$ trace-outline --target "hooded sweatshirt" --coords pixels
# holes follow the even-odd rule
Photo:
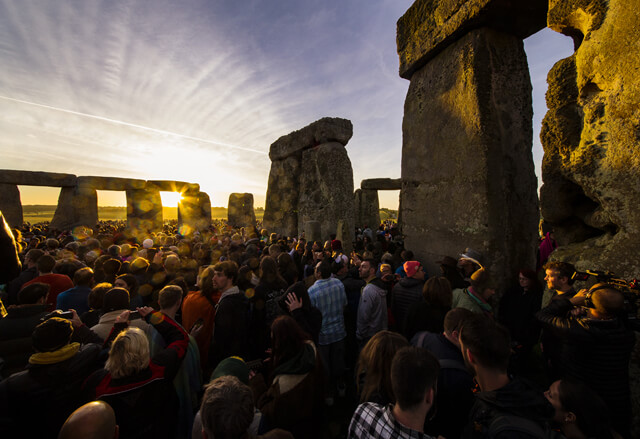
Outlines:
[[[356,335],[359,340],[367,340],[381,330],[386,330],[388,326],[388,320],[386,296],[387,291],[382,280],[376,277],[364,286],[360,299],[357,316],[357,326]]]

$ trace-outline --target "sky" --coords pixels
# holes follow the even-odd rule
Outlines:
[[[268,147],[280,137],[324,117],[340,117],[352,120],[355,132],[346,147],[353,167],[355,189],[364,178],[400,178],[403,106],[409,82],[399,77],[395,35],[396,23],[413,2],[408,0],[182,0],[0,0],[0,168],[129,178],[175,180],[199,183],[215,206],[226,206],[230,192],[253,192],[256,206],[264,206],[270,164]],[[545,111],[546,76],[553,63],[573,53],[571,39],[546,29],[524,41],[534,90],[534,160],[538,177],[542,156],[538,130]],[[20,186],[22,204],[56,204],[59,189]],[[125,205],[124,192],[99,192],[99,205]],[[380,193],[380,206],[397,209],[398,191]]]

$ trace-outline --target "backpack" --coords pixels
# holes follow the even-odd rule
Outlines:
[[[559,439],[563,437],[554,431],[546,424],[543,426],[532,420],[521,416],[499,411],[493,408],[487,406],[482,402],[484,407],[480,410],[479,415],[473,422],[473,430],[479,437],[488,438],[494,438],[501,433],[505,436],[510,432],[523,434],[533,438],[546,439]]]

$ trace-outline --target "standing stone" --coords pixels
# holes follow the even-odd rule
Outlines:
[[[534,266],[534,249],[538,219],[536,184],[531,150],[532,142],[532,118],[531,87],[523,44],[520,38],[484,28],[470,32],[442,51],[413,75],[405,103],[403,127],[401,214],[405,246],[413,250],[419,259],[427,263],[431,272],[437,271],[433,262],[445,255],[455,256],[467,246],[483,252],[490,269],[503,283],[510,279],[519,267]]]
[[[178,226],[179,230],[182,235],[190,235],[196,231],[202,231],[207,229],[211,223],[211,208],[209,196],[206,193],[198,191],[188,191],[183,193],[183,197],[178,206]]]
[[[97,192],[93,186],[81,183],[80,179],[78,179],[78,184],[74,191],[74,195],[72,200],[75,222],[74,226],[85,226],[90,228],[94,228],[98,221]]]
[[[74,209],[74,200],[76,189],[75,187],[62,187],[59,195],[58,202],[53,218],[50,224],[50,228],[60,230],[70,230],[76,225],[76,213]]]
[[[156,190],[138,189],[131,189],[126,191],[127,203],[127,218],[128,226],[134,235],[141,236],[162,229],[163,222],[162,205],[160,192]]]
[[[305,234],[305,238],[309,241],[322,241],[323,239],[321,232],[321,223],[318,221],[314,221],[313,220],[305,222],[303,230]]]
[[[270,233],[273,232],[286,236],[294,237],[298,235],[298,203],[302,153],[298,152],[295,156],[290,156],[283,160],[272,161],[268,184],[263,221],[263,225]]]
[[[339,219],[336,232],[336,239],[341,241],[342,245],[343,253],[348,256],[349,256],[353,249],[353,241],[354,229],[350,229],[348,222]]]
[[[255,227],[256,221],[255,213],[253,203],[254,201],[252,193],[233,193],[229,195],[228,208],[228,223],[235,227]]]
[[[303,152],[302,161],[302,168],[298,206],[298,230],[308,221],[315,220],[321,222],[321,236],[324,241],[336,231],[338,220],[342,219],[349,227],[354,228],[353,183],[353,173],[351,165],[346,149],[338,142],[323,144]]]
[[[369,189],[362,189],[359,210],[360,208],[360,215],[359,213],[361,223],[357,225],[361,227],[368,226],[373,229],[377,229],[381,222],[380,217],[379,199],[377,190]]]
[[[355,209],[354,216],[355,226],[360,227],[363,225],[362,216],[361,200],[362,200],[362,189],[356,189],[354,193],[354,205]]]
[[[23,212],[19,190],[16,184],[12,184],[0,183],[0,210],[8,224],[13,228],[21,228],[23,223]]]

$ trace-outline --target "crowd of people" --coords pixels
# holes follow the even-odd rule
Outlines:
[[[576,292],[571,263],[546,261],[555,249],[549,233],[541,243],[537,267],[523,267],[512,279],[512,286],[500,292],[483,254],[467,247],[457,255],[442,255],[437,273],[427,273],[424,263],[403,245],[402,236],[393,222],[357,229],[348,253],[334,236],[325,242],[283,236],[258,228],[235,228],[216,220],[208,230],[183,236],[174,222],[166,222],[162,230],[134,236],[123,221],[101,221],[93,229],[82,227],[69,231],[50,230],[45,223],[4,230],[0,330],[0,430],[9,437],[158,438],[327,438],[631,438],[631,407],[628,366],[636,335],[626,324],[624,295],[614,286],[602,283]]]

